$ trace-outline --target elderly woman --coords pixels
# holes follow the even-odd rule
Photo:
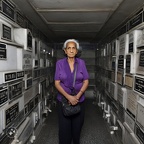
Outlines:
[[[85,110],[84,102],[85,98],[84,94],[88,86],[89,80],[88,82],[89,77],[84,60],[81,59],[76,57],[80,48],[78,42],[74,39],[69,39],[63,44],[63,49],[67,57],[64,58],[57,61],[56,65],[55,78],[55,86],[58,91],[57,100],[58,98],[58,107],[59,127],[59,144],[71,144],[73,141],[73,144],[80,144],[80,135],[84,120],[84,116]],[[65,97],[71,105],[75,105],[79,103],[81,107],[81,111],[77,114],[72,116],[66,116],[63,114],[62,107],[62,97]],[[75,87],[76,94],[75,96],[71,95],[71,89],[74,77],[74,72],[76,68],[76,64],[77,65],[76,76],[75,84],[74,89]]]

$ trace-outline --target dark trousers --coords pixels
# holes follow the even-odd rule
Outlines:
[[[84,121],[84,117],[85,109],[84,102],[83,102],[79,105],[81,105],[81,111],[80,113],[73,116],[68,117],[64,116],[62,110],[62,106],[61,102],[58,102],[58,109],[59,125],[59,144],[71,144],[73,141],[73,144],[80,144],[80,135],[81,131]]]

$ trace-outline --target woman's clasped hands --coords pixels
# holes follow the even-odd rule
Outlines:
[[[76,94],[76,96],[72,96],[70,95],[68,100],[71,105],[75,105],[79,102],[79,98],[78,98]]]

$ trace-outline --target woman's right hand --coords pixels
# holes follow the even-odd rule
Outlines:
[[[68,99],[71,105],[76,105],[79,101],[76,96],[69,96],[69,99]]]

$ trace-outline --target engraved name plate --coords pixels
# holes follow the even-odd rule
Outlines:
[[[133,76],[127,75],[125,75],[125,85],[131,88],[133,87]]]
[[[144,78],[136,76],[135,76],[134,89],[136,91],[142,94],[144,94]]]
[[[24,70],[28,69],[32,69],[32,54],[27,52],[23,53],[23,68]]]
[[[4,74],[5,78],[5,82],[13,80],[17,79],[16,78],[16,72],[11,72],[13,73],[6,73]]]
[[[9,18],[13,20],[14,20],[14,13],[15,15],[14,10],[14,6],[7,1],[2,1],[2,8],[1,9],[3,14]]]
[[[137,51],[137,47],[139,47],[142,43],[142,38],[143,40],[142,36],[143,38],[142,34],[142,30],[135,30],[130,33],[129,34],[129,53],[136,53]]]
[[[116,57],[112,57],[112,70],[116,70],[117,64],[116,66],[117,62],[117,58]]]
[[[11,41],[11,28],[3,24],[2,26],[3,28],[3,37],[2,35],[3,38]]]
[[[140,54],[139,62],[139,66],[144,67],[144,51],[141,51]]]
[[[136,73],[144,75],[144,49],[143,51],[144,47],[141,47],[142,50],[139,51],[139,53],[137,53],[137,66],[138,64],[136,71]]]
[[[126,107],[128,108],[126,108],[129,114],[134,118],[135,118],[137,111],[137,105],[138,97],[139,97],[137,93],[136,93],[132,90],[127,89],[127,102]]]
[[[13,120],[14,122],[14,119],[18,116],[19,110],[19,104],[17,103],[15,104],[9,108],[5,111],[5,118],[6,126],[12,122]]]
[[[26,89],[32,86],[32,78],[31,78],[27,80],[26,79],[26,83],[25,87]]]
[[[21,71],[17,72],[17,78],[23,78],[24,76],[24,71]]]
[[[126,72],[129,73],[130,73],[131,67],[131,55],[126,55]]]
[[[27,46],[30,51],[32,51],[32,36],[30,32],[27,34]]]
[[[24,114],[24,109],[22,109],[18,114],[18,115],[12,124],[13,125],[16,127],[18,127],[23,121],[25,119]]]
[[[129,54],[131,52],[133,52],[133,48],[134,46],[133,41],[134,43],[134,37],[133,33],[130,33],[129,36],[129,46],[128,50]]]
[[[6,59],[7,57],[7,52],[6,45],[5,44],[1,44],[0,42],[0,59]]]
[[[123,85],[123,74],[119,72],[117,72],[117,83],[120,83],[118,84]]]
[[[142,11],[141,13],[140,13],[136,15],[134,15],[134,16],[129,22],[129,30],[138,25],[141,23],[142,23],[143,17]]]
[[[0,89],[0,106],[4,104],[4,103],[8,101],[8,89],[6,88],[2,89]]]
[[[119,71],[123,71],[124,69],[124,55],[119,55],[118,64],[118,69]]]
[[[129,53],[132,52],[133,52],[133,43],[130,43],[129,46]]]
[[[9,95],[10,99],[12,99],[22,94],[22,82],[20,82],[9,86]]]
[[[137,120],[144,128],[144,104],[142,102],[138,102],[137,113]],[[144,99],[143,100],[144,102]]]
[[[18,24],[24,28],[26,27],[26,25],[24,17],[17,11],[16,14],[16,20],[17,24]]]
[[[124,37],[120,37],[119,40],[119,54],[126,54],[124,53],[125,51],[125,37],[123,36]]]

